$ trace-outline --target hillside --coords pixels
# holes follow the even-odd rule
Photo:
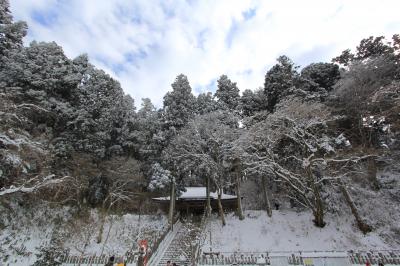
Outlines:
[[[188,186],[201,186],[218,195],[225,193],[238,195],[236,217],[219,204],[203,234],[211,231],[212,243],[207,242],[203,248],[225,251],[297,250],[400,249],[400,97],[400,35],[394,34],[390,39],[380,36],[362,39],[355,49],[347,49],[329,62],[316,62],[300,67],[286,55],[281,55],[265,73],[264,83],[254,90],[240,88],[228,75],[215,73],[214,85],[194,90],[187,75],[180,74],[174,79],[160,106],[154,105],[149,98],[144,98],[140,104],[124,91],[118,80],[94,65],[86,54],[69,59],[60,45],[53,42],[34,41],[25,46],[23,41],[29,31],[26,22],[13,20],[8,0],[0,0],[0,256],[5,264],[57,265],[63,254],[81,255],[137,252],[137,240],[148,238],[155,244],[166,231],[177,213],[172,203],[168,214],[161,214],[151,199],[156,196],[170,196],[173,200]],[[209,214],[209,205],[205,205],[205,214]]]
[[[233,213],[227,216],[227,225],[222,227],[217,217],[214,217],[206,228],[205,233],[205,242],[202,248],[206,253],[211,250],[215,252],[250,252],[270,252],[311,251],[337,251],[360,250],[386,250],[399,249],[400,245],[397,238],[390,230],[395,224],[378,229],[371,233],[365,235],[358,231],[352,222],[352,218],[349,214],[345,215],[328,215],[327,220],[327,225],[321,229],[315,229],[311,223],[310,214],[306,212],[296,212],[288,210],[274,211],[273,215],[270,219],[265,212],[259,211],[245,211],[245,220],[241,221],[236,218]]]

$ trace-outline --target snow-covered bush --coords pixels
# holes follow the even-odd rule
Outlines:
[[[174,181],[174,178],[169,170],[164,169],[159,163],[155,163],[152,167],[152,173],[148,187],[150,191],[162,190],[160,191],[162,191],[168,188],[170,184]]]

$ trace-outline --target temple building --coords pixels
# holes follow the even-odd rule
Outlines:
[[[207,198],[206,195],[206,187],[185,187],[186,191],[176,198],[176,211],[194,212],[203,211],[205,207]],[[221,196],[221,202],[224,209],[237,209],[237,196],[225,194],[223,193]],[[153,198],[153,201],[158,204],[159,204],[160,208],[166,211],[169,207],[170,197],[161,197]],[[211,206],[213,210],[218,210],[217,200],[218,196],[216,192],[210,192],[210,198]]]

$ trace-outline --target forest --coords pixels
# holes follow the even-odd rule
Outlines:
[[[0,202],[4,210],[16,202],[22,207],[33,207],[37,202],[71,207],[78,213],[96,207],[105,215],[116,212],[152,213],[157,208],[150,203],[153,195],[171,195],[173,199],[187,186],[206,186],[208,192],[217,191],[219,197],[225,191],[241,196],[243,183],[254,182],[259,187],[262,197],[261,207],[271,216],[274,203],[288,202],[292,207],[309,211],[315,226],[323,228],[326,223],[325,213],[349,208],[358,227],[364,234],[374,230],[373,223],[359,211],[369,200],[359,201],[353,184],[359,184],[373,193],[383,190],[398,206],[400,199],[400,191],[393,178],[400,173],[400,35],[368,37],[360,41],[358,46],[344,51],[330,62],[317,62],[301,67],[283,54],[265,74],[265,82],[257,88],[244,90],[226,75],[219,76],[215,93],[210,92],[194,95],[188,77],[184,74],[177,75],[163,99],[163,105],[158,108],[147,97],[137,104],[130,95],[124,93],[119,82],[89,62],[88,56],[84,54],[72,59],[66,57],[61,46],[53,42],[32,42],[28,47],[22,44],[28,28],[25,22],[13,20],[7,0],[0,0]],[[244,219],[241,197],[238,197],[237,219]],[[219,203],[219,215],[224,225],[224,207]],[[172,208],[168,217],[172,221],[174,212]],[[383,180],[382,173],[390,173]],[[400,227],[393,232],[398,236]],[[211,211],[208,200],[207,213]]]

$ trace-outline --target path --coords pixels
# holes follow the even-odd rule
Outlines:
[[[151,258],[148,264],[149,265],[165,266],[167,263],[167,261],[175,262],[181,266],[189,266],[191,263],[191,259],[193,255],[194,247],[197,238],[199,234],[198,222],[196,220],[197,216],[185,222],[178,221],[174,226],[174,230],[168,233],[167,235]]]

